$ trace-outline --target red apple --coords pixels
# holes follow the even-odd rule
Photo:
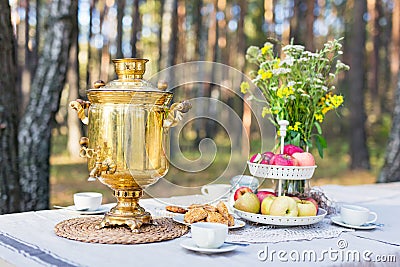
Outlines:
[[[258,162],[262,159],[262,155],[259,153],[254,154],[252,157],[251,157],[249,161],[252,163],[260,163]]]
[[[297,160],[291,156],[290,155],[280,154],[276,154],[271,158],[270,163],[272,165],[289,166],[297,166],[298,164]]]
[[[257,196],[260,201],[261,204],[263,200],[263,199],[267,197],[273,195],[271,196],[275,196],[275,193],[274,192],[266,191],[258,191]]]
[[[318,204],[316,200],[311,197],[309,197],[305,199],[305,201],[309,201],[313,203],[318,211]]]
[[[243,187],[239,187],[235,192],[234,195],[234,199],[235,201],[247,192],[253,193],[252,189],[248,187],[244,186],[241,186]]]
[[[298,152],[300,153],[295,153],[291,156],[297,159],[299,166],[314,166],[315,164],[315,160],[312,154],[308,152]]]
[[[268,164],[266,165],[270,164],[271,157],[272,158],[275,154],[273,152],[268,151],[263,153],[262,154],[262,161],[259,163],[264,164]]]
[[[304,152],[304,150],[297,146],[290,144],[286,145],[285,145],[283,150],[283,154],[289,155],[291,156],[295,153],[300,152]]]

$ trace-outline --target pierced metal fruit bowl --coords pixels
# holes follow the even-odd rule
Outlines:
[[[293,217],[283,216],[276,216],[266,215],[251,213],[239,210],[233,207],[232,208],[234,213],[240,217],[249,221],[264,224],[284,226],[294,226],[309,225],[317,223],[323,220],[326,215],[327,215],[327,211],[321,208],[319,208],[316,216]]]
[[[280,179],[297,180],[302,180],[307,179],[311,179],[317,166],[288,166],[270,165],[254,163],[247,161],[250,173],[254,176],[262,178]]]

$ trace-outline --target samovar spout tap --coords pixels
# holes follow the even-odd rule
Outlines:
[[[114,174],[116,171],[116,165],[111,159],[107,159],[102,162],[101,162],[98,157],[98,160],[96,160],[95,167],[90,171],[88,181],[93,181],[97,178],[101,177],[102,172],[105,172],[109,174]]]

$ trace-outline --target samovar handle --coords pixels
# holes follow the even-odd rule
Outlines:
[[[81,120],[83,124],[88,125],[89,121],[88,117],[85,114],[85,109],[89,108],[91,102],[78,99],[75,101],[71,101],[69,105],[70,105],[70,107],[77,111],[79,119]]]
[[[183,113],[187,113],[192,107],[191,103],[186,100],[179,103],[176,103],[172,104],[170,108],[166,119],[164,120],[163,125],[164,128],[170,128],[175,126],[181,121],[183,117]]]

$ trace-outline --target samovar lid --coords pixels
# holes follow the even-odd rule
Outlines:
[[[145,65],[148,59],[134,58],[125,58],[121,59],[114,59],[113,61],[118,79],[111,81],[106,84],[102,81],[95,82],[93,89],[88,89],[87,94],[91,103],[111,103],[134,104],[140,104],[162,105],[160,106],[168,105],[172,99],[172,92],[166,91],[167,87],[166,83],[159,82],[158,88],[154,86],[149,82],[142,79],[146,69]]]
[[[146,63],[150,60],[141,58],[124,58],[120,59],[112,59],[118,79],[111,81],[106,84],[102,81],[95,82],[93,89],[88,89],[88,92],[101,91],[137,91],[171,93],[169,92],[164,92],[167,88],[164,84],[160,84],[158,88],[153,85],[149,82],[145,80],[143,80],[143,76],[146,70]]]

